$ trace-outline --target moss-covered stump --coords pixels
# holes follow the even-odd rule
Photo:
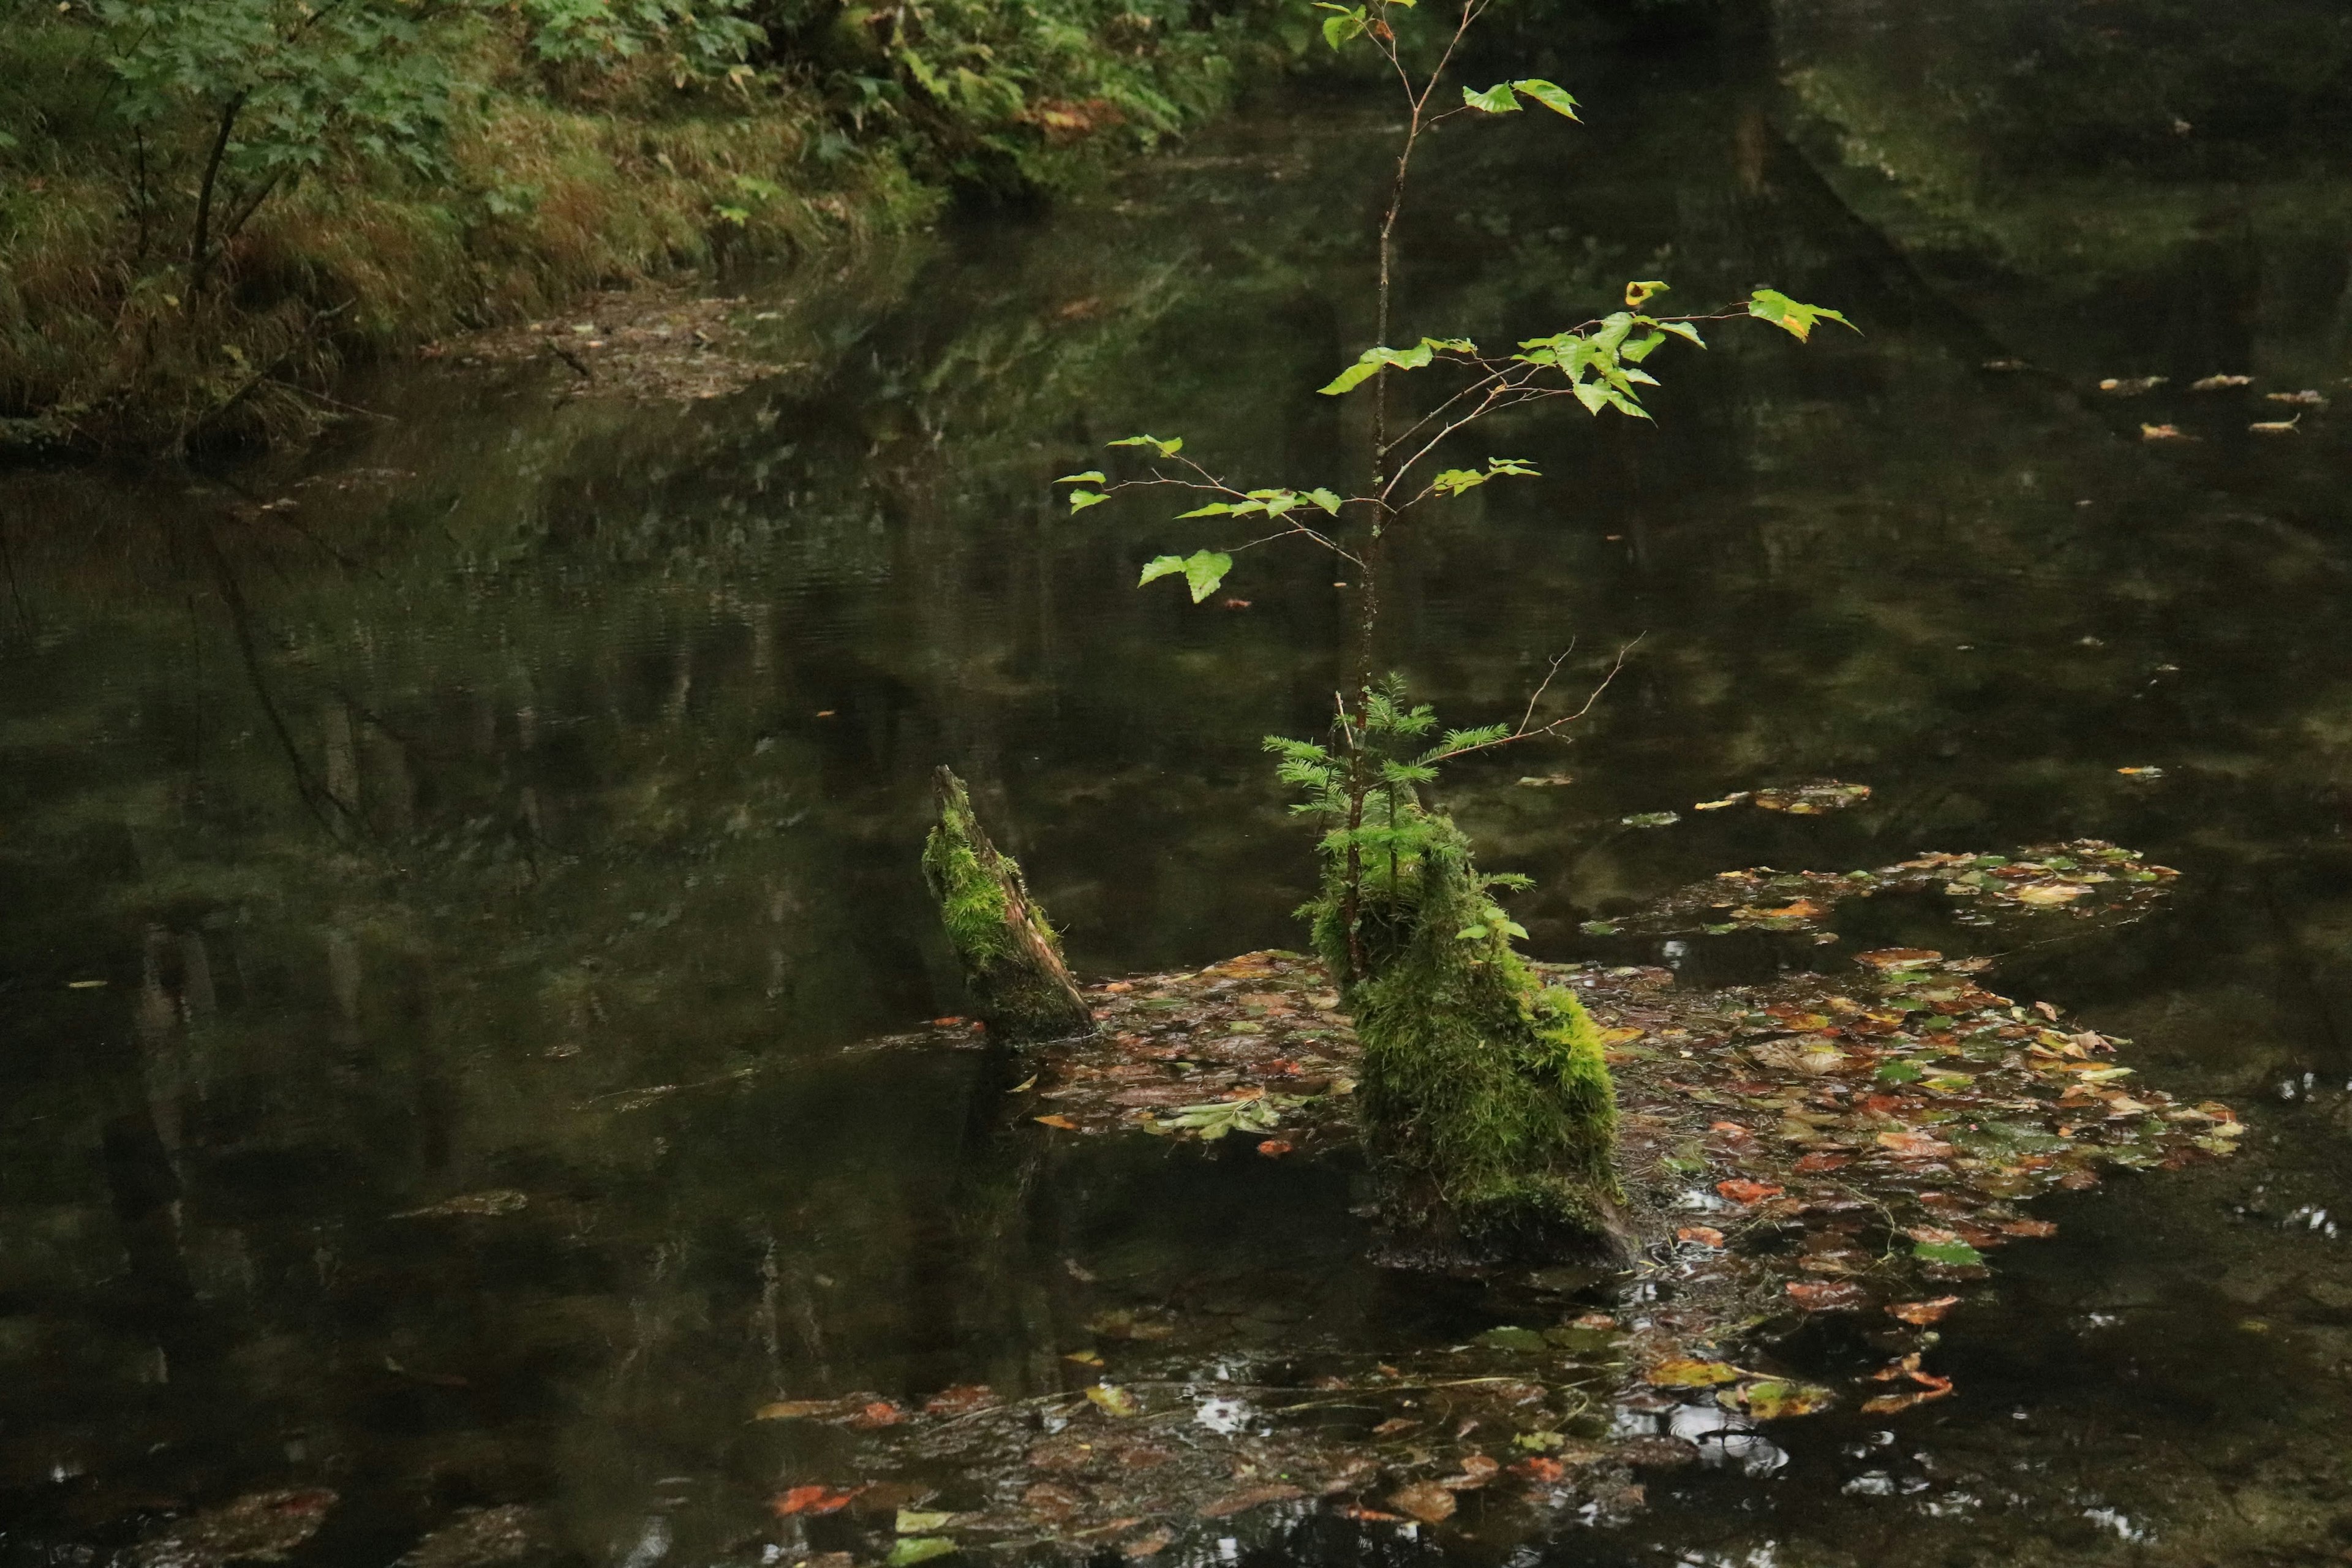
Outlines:
[[[1090,1011],[1066,969],[1055,931],[1028,894],[1018,864],[997,851],[978,821],[963,782],[943,765],[934,774],[940,817],[926,841],[922,868],[962,967],[976,1014],[993,1035],[1014,1041],[1063,1037],[1088,1032],[1094,1027]]]
[[[1599,1034],[1582,1005],[1568,991],[1544,986],[1496,921],[1480,919],[1488,905],[1465,854],[1431,854],[1422,868],[1419,907],[1409,939],[1390,963],[1358,989],[1357,1025],[1362,1050],[1358,1103],[1365,1144],[1380,1173],[1384,1210],[1393,1224],[1437,1244],[1486,1247],[1572,1234],[1622,1239],[1616,1162],[1616,1101]]]

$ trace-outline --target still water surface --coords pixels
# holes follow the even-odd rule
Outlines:
[[[772,381],[682,409],[565,397],[569,372],[396,373],[350,389],[381,413],[303,465],[211,476],[21,476],[0,492],[0,1562],[87,1563],[131,1551],[171,1517],[267,1489],[331,1489],[341,1500],[297,1562],[379,1568],[466,1507],[527,1504],[541,1550],[583,1563],[751,1564],[811,1541],[765,1507],[808,1457],[751,1410],[779,1396],[1077,1386],[1086,1321],[1115,1308],[1167,1308],[1235,1355],[1444,1344],[1496,1321],[1477,1286],[1374,1268],[1347,1168],[1003,1130],[996,1079],[978,1056],[843,1048],[962,1005],[914,868],[935,763],[964,772],[1091,974],[1191,964],[1286,943],[1313,869],[1256,744],[1322,722],[1349,603],[1325,560],[1255,552],[1214,606],[1129,586],[1150,555],[1217,542],[1139,507],[1064,516],[1049,481],[1149,428],[1264,483],[1344,482],[1352,412],[1311,390],[1370,340],[1362,235],[1385,121],[1378,105],[1300,90],[1041,221],[996,223],[742,290]],[[2323,6],[1783,5],[1774,34],[1668,56],[1570,37],[1537,65],[1586,100],[1589,129],[1514,122],[1441,138],[1407,228],[1404,330],[1517,338],[1582,319],[1632,278],[1667,277],[1695,307],[1767,283],[1843,308],[1864,331],[1800,346],[1759,329],[1666,365],[1656,430],[1546,415],[1493,435],[1550,477],[1478,491],[1400,543],[1384,654],[1456,723],[1511,713],[1559,647],[1582,679],[1638,636],[1637,654],[1571,749],[1462,769],[1449,798],[1496,866],[1537,878],[1518,909],[1540,956],[1659,962],[1581,923],[1725,867],[1872,867],[1912,854],[2097,835],[2181,868],[2179,891],[2145,923],[2004,954],[1994,983],[2131,1038],[2146,1082],[2242,1109],[2249,1152],[2041,1205],[2060,1235],[2003,1251],[1937,1351],[1958,1394],[1889,1423],[1835,1414],[1776,1425],[1767,1460],[1657,1473],[1631,1521],[1414,1540],[1297,1510],[1192,1530],[1163,1560],[1768,1563],[2331,1562],[2352,1543],[2352,1263],[2337,1236],[2352,1131],[2352,689],[2346,425],[2271,391],[2349,396],[2343,22]],[[1821,819],[1688,809],[1731,791],[1827,777],[1870,784],[1867,805]],[[1693,985],[1836,959],[1726,940],[1678,958]],[[1859,904],[1846,937],[1970,950],[1961,926]],[[1012,1214],[984,1237],[960,1223],[966,1190],[1013,1158],[1026,1173]],[[1842,1377],[1871,1352],[1827,1329],[1782,1348],[1797,1368]]]

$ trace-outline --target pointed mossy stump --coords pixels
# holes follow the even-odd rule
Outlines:
[[[921,862],[929,887],[940,905],[945,928],[961,961],[976,1014],[995,1037],[1014,1041],[1066,1037],[1092,1031],[1092,1013],[1066,969],[1057,937],[1028,894],[1018,864],[995,849],[976,818],[964,783],[944,765],[934,775],[940,816],[927,840]]]
[[[1363,1051],[1357,1098],[1364,1142],[1379,1178],[1383,1214],[1403,1233],[1443,1250],[1486,1253],[1544,1249],[1569,1238],[1622,1252],[1632,1244],[1615,1169],[1617,1108],[1599,1033],[1580,1002],[1565,989],[1545,986],[1517,951],[1460,835],[1449,832],[1358,910],[1371,973],[1345,991]],[[1318,910],[1318,944],[1333,973],[1345,975],[1349,944],[1328,888]]]

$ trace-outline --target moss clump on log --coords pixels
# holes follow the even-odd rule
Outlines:
[[[1028,894],[1018,864],[996,850],[975,817],[964,784],[943,766],[934,775],[940,816],[926,841],[922,868],[966,976],[975,1011],[993,1034],[1013,1040],[1054,1038],[1088,1032],[1092,1027],[1091,1012],[1067,972],[1055,934]]]
[[[1562,1230],[1600,1237],[1619,1231],[1615,1098],[1598,1032],[1580,1002],[1567,991],[1544,985],[1512,944],[1458,832],[1445,832],[1421,857],[1411,888],[1391,888],[1381,921],[1402,936],[1385,963],[1354,989],[1354,1008],[1363,1053],[1359,1100],[1366,1145],[1380,1172],[1384,1209],[1394,1223],[1435,1239],[1488,1246]]]

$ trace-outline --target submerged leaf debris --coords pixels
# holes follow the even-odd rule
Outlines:
[[[1883,1417],[1964,1392],[1924,1362],[1999,1247],[2055,1233],[2021,1207],[2042,1192],[2093,1186],[2111,1169],[2175,1168],[2234,1152],[2242,1128],[2227,1106],[2184,1103],[2137,1081],[2115,1038],[1986,988],[1988,960],[1892,947],[1758,986],[1679,991],[1669,970],[1643,965],[1538,965],[1548,982],[1573,988],[1602,1030],[1619,1093],[1629,1215],[1646,1244],[1630,1279],[1577,1266],[1481,1270],[1500,1323],[1464,1343],[1373,1354],[1293,1336],[1276,1350],[1235,1342],[1223,1320],[1160,1303],[1106,1300],[1051,1387],[1000,1392],[966,1385],[899,1405],[867,1391],[770,1405],[757,1414],[794,1426],[789,1479],[826,1502],[866,1487],[892,1508],[921,1510],[926,1540],[1019,1553],[1192,1554],[1235,1533],[1278,1531],[1325,1510],[1366,1529],[1537,1539],[1559,1521],[1607,1522],[1643,1507],[1644,1471],[1695,1463],[1765,1475],[1787,1461],[1769,1425],[1838,1407]],[[1162,1137],[1173,1157],[1217,1159],[1275,1131],[1298,1159],[1352,1149],[1353,1030],[1318,964],[1304,955],[1268,950],[1195,971],[1137,976],[1088,989],[1099,1033],[1065,1047],[1006,1099],[1008,1137]],[[1670,897],[1628,930],[1709,923],[1802,930],[1842,899],[1901,887],[1938,889],[1970,910],[2136,913],[2174,874],[2114,845],[2084,840],[2004,856],[1933,854],[1868,874],[1738,872]],[[1832,1387],[1775,1363],[1775,1346],[1817,1314],[1843,1315],[1885,1359],[1876,1372]],[[888,1514],[876,1514],[870,1554],[888,1552]]]

